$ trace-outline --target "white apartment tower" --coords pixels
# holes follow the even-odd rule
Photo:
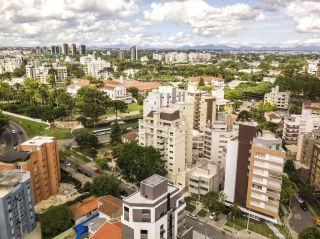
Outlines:
[[[167,178],[157,175],[153,175],[140,183],[140,190],[131,195],[123,200],[123,213],[121,217],[122,229],[122,239],[192,239],[192,228],[186,229],[184,222],[184,209],[186,205],[183,199],[182,194],[180,189],[169,184]]]
[[[150,112],[149,114],[139,121],[139,145],[144,146],[152,146],[160,151],[162,158],[166,163],[166,168],[168,172],[168,179],[171,184],[182,187],[186,187],[186,178],[185,171],[186,167],[191,167],[192,161],[192,135],[193,113],[193,104],[187,103],[176,103],[167,108],[162,108]]]
[[[228,116],[226,121],[214,121],[211,126],[212,128],[206,127],[204,131],[204,148],[203,153],[204,157],[208,159],[216,162],[220,162],[224,169],[226,165],[226,160],[227,146],[228,142],[234,137],[238,135],[239,127],[238,122],[232,122],[231,116]]]
[[[280,109],[287,110],[289,105],[290,93],[291,92],[280,92],[279,90],[279,86],[273,87],[270,93],[266,93],[264,97],[264,101],[265,103],[268,102],[272,104],[276,104],[278,109]]]
[[[143,106],[143,111],[144,116],[148,115],[152,110],[156,110],[163,107],[168,107],[168,106],[177,102],[187,102],[187,92],[184,90],[179,89],[175,87],[169,86],[160,86],[159,89],[156,89],[150,92],[149,92],[148,96],[144,99]]]

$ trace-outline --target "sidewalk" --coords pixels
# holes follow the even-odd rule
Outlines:
[[[292,239],[298,239],[298,233],[292,229],[289,222],[292,216],[292,213],[290,209],[289,208],[289,212],[286,211],[288,210],[285,210],[287,213],[285,217],[284,218],[283,224],[287,227],[289,231],[291,236],[292,236]]]

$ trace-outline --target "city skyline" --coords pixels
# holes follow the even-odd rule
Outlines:
[[[142,47],[165,48],[213,44],[237,47],[244,46],[264,47],[269,46],[290,47],[298,45],[320,45],[320,2],[316,0],[232,0],[225,1],[219,0],[162,0],[158,1],[136,0],[87,1],[79,0],[74,1],[66,0],[19,1],[19,3],[6,0],[1,0],[0,13],[3,19],[0,34],[0,46],[32,46],[54,44],[65,42],[83,43],[89,46],[101,46],[138,45]]]

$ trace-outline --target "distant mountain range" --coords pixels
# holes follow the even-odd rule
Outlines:
[[[152,47],[144,46],[139,46],[138,44],[138,49],[163,50],[203,50],[212,51],[216,50],[217,51],[320,51],[320,46],[312,45],[306,46],[308,45],[300,45],[289,47],[278,47],[274,46],[266,47],[249,47],[247,46],[235,47],[224,45],[216,45],[210,44],[208,45],[186,46],[175,48],[174,47],[165,49],[161,49]],[[93,48],[118,49],[127,49],[131,46],[120,44],[118,45],[106,46],[108,45],[98,47],[96,46],[92,46],[89,48]]]

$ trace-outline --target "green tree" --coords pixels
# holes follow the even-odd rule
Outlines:
[[[278,127],[279,126],[275,123],[269,121],[265,121],[260,124],[261,129],[266,130],[268,130],[274,133],[276,133],[276,131]]]
[[[128,143],[124,144],[119,144],[113,148],[113,156],[116,160],[117,165],[121,171],[122,175],[128,180],[132,182],[138,183],[154,174],[158,174],[164,176],[167,174],[165,167],[164,161],[161,159],[160,152],[152,147],[144,147],[140,146],[135,143]]]
[[[121,143],[121,137],[122,131],[117,121],[115,121],[111,128],[111,132],[110,136],[111,140],[111,144],[114,145]]]
[[[199,82],[198,83],[198,87],[205,86],[205,83],[203,78],[201,77]]]
[[[53,238],[53,237],[70,228],[73,224],[70,210],[69,210],[68,206],[64,205],[59,205],[61,206],[54,206],[49,208],[46,212],[42,214],[40,219],[41,227],[42,232],[45,239]]]
[[[80,129],[74,132],[75,136],[75,140],[80,147],[88,149],[93,148],[97,148],[99,144],[98,143],[98,139],[93,133],[86,129]]]
[[[21,66],[21,67],[15,69],[12,74],[14,77],[23,77],[25,75],[26,71],[26,70],[25,66]]]
[[[116,122],[118,118],[118,113],[119,111],[124,113],[124,111],[125,113],[128,107],[127,105],[124,101],[118,100],[113,100],[112,102],[111,100],[110,107],[112,108],[116,115]]]
[[[320,237],[320,232],[317,228],[313,227],[306,227],[308,228],[304,228],[299,234],[299,239],[319,239]]]
[[[90,87],[82,87],[78,92],[76,96],[76,106],[77,104],[79,110],[83,116],[88,117],[92,120],[95,129],[95,127],[99,117],[105,113],[108,102],[108,96],[104,93],[102,92],[98,89]]]
[[[239,215],[241,211],[239,205],[235,203],[231,205],[230,208],[231,213],[233,217],[233,220]]]
[[[108,162],[106,158],[97,158],[95,161],[98,166],[103,169],[107,169],[108,167]]]
[[[0,135],[2,134],[5,129],[9,126],[9,121],[0,111]]]
[[[288,204],[292,201],[290,201],[292,196],[295,194],[295,190],[291,182],[289,177],[286,175],[285,174],[282,178],[282,186],[280,199],[281,203],[289,205]]]
[[[182,82],[178,84],[178,88],[180,89],[187,90],[188,86],[188,83],[186,82]]]
[[[250,120],[251,117],[249,112],[245,110],[242,111],[238,114],[237,121],[246,121]]]
[[[115,197],[118,197],[120,194],[120,182],[115,176],[106,174],[102,174],[94,178],[91,191],[93,194],[98,196],[111,195]]]
[[[218,215],[223,212],[225,206],[224,203],[225,196],[223,192],[216,192],[212,191],[203,196],[202,201],[205,207],[206,208],[207,208],[210,213],[214,213],[217,215]]]
[[[133,98],[137,99],[137,98],[139,95],[139,89],[138,89],[135,87],[129,87],[127,90],[127,92],[131,93]]]

